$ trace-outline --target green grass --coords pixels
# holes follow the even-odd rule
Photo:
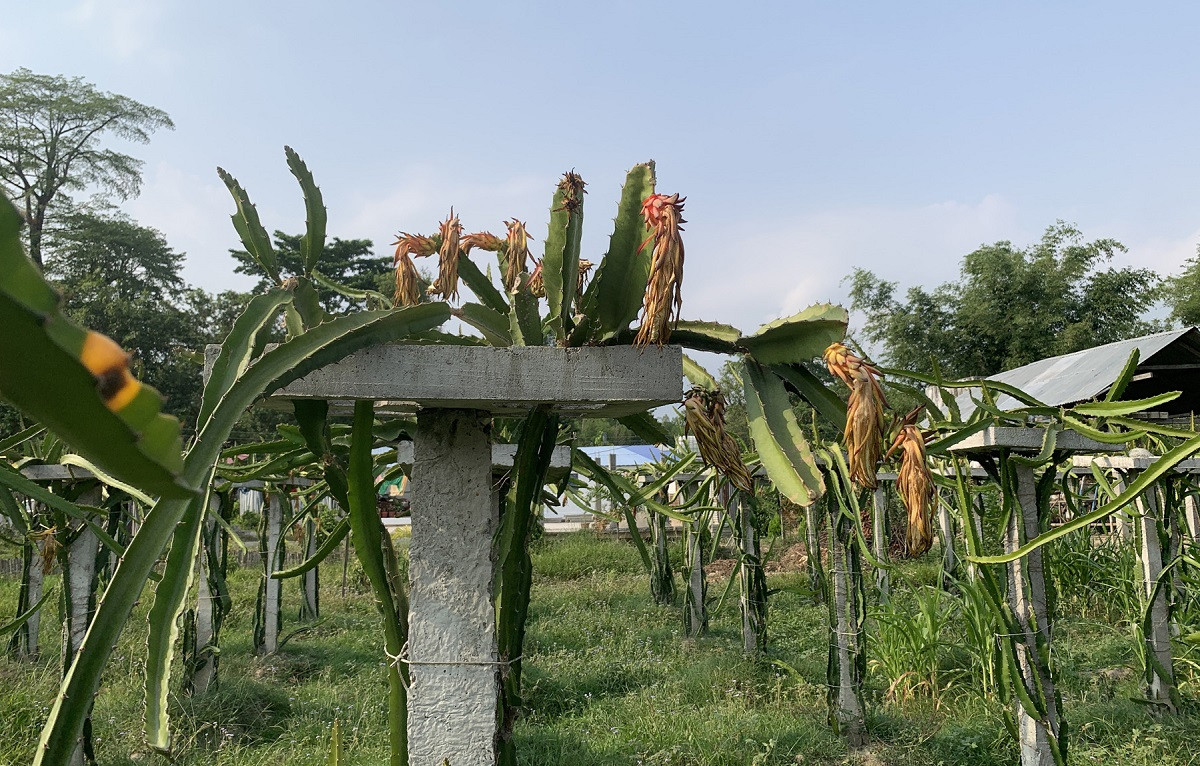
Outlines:
[[[525,654],[527,713],[515,730],[523,764],[667,764],[681,766],[804,764],[1010,764],[1016,756],[994,701],[965,685],[956,617],[943,629],[938,692],[897,700],[886,697],[888,681],[875,669],[867,680],[872,745],[852,755],[824,724],[825,607],[811,605],[804,574],[771,576],[770,658],[790,667],[751,661],[740,655],[736,604],[732,599],[713,621],[711,635],[695,642],[682,638],[680,609],[654,606],[636,551],[627,543],[599,540],[587,533],[540,542],[534,554],[536,581]],[[332,721],[341,720],[351,764],[386,762],[385,685],[379,629],[369,593],[353,574],[346,598],[341,596],[339,561],[322,568],[322,622],[290,641],[277,656],[256,659],[249,651],[256,571],[242,569],[231,576],[235,606],[224,633],[220,689],[201,698],[171,697],[177,763],[236,766],[325,763]],[[1067,615],[1059,623],[1055,648],[1072,735],[1071,764],[1111,763],[1165,766],[1200,763],[1200,719],[1194,699],[1181,716],[1155,719],[1136,701],[1138,681],[1128,629]],[[144,597],[110,664],[94,716],[99,761],[103,764],[167,763],[141,746],[143,661],[148,599]],[[42,661],[33,665],[0,658],[0,764],[28,764],[58,680],[56,609],[49,606],[43,624]],[[936,582],[936,563],[931,558],[903,567],[909,583]],[[298,587],[285,584],[285,633],[297,627]],[[16,582],[0,579],[0,616],[15,604]],[[718,597],[722,582],[709,590]]]

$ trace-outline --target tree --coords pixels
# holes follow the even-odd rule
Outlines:
[[[1200,324],[1200,248],[1198,248],[1198,254],[1187,261],[1181,273],[1168,279],[1165,285],[1164,300],[1171,309],[1170,319],[1191,327]]]
[[[392,266],[391,258],[373,256],[373,242],[368,239],[355,239],[345,240],[335,237],[325,243],[320,266],[320,273],[327,278],[356,290],[379,290],[383,278],[391,280]],[[284,276],[302,274],[304,269],[300,248],[301,235],[290,235],[278,230],[274,232],[274,245],[281,272]],[[257,262],[245,250],[230,250],[231,254],[239,263],[234,272],[258,277],[259,281],[255,287],[256,292],[264,291],[273,285]],[[346,313],[352,308],[367,308],[364,301],[353,301],[332,290],[317,285],[318,295],[325,310],[332,314]]]
[[[215,339],[210,333],[211,325],[198,321],[192,295],[179,274],[184,256],[170,248],[162,234],[118,214],[72,213],[64,218],[47,243],[46,273],[63,292],[66,313],[82,324],[110,336],[133,355],[131,366],[135,375],[161,392],[166,400],[165,410],[175,415],[189,428],[195,420],[200,396],[200,369],[194,354]]]
[[[935,361],[948,376],[986,376],[1042,359],[1144,334],[1157,328],[1142,317],[1155,300],[1160,278],[1149,269],[1101,267],[1126,247],[1111,238],[1086,242],[1078,230],[1060,221],[1047,229],[1039,243],[1021,249],[1006,240],[978,248],[963,258],[959,281],[945,283],[929,291],[922,287],[910,287],[903,301],[897,298],[897,283],[885,281],[871,272],[859,268],[850,276],[852,309],[865,313],[864,338],[882,347],[882,356],[889,365],[928,373]]]
[[[0,181],[10,188],[19,206],[23,206],[28,227],[30,257],[41,267],[43,237],[49,213],[63,202],[64,193],[92,188],[101,194],[126,199],[139,193],[142,161],[100,145],[103,138],[110,136],[145,144],[156,129],[174,127],[167,113],[120,95],[102,92],[80,78],[39,75],[21,67],[9,75],[0,75]]]

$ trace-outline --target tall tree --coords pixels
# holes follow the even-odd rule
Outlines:
[[[47,244],[46,273],[63,291],[66,313],[85,325],[109,336],[131,352],[134,374],[164,394],[167,411],[178,416],[187,427],[195,420],[200,393],[200,369],[193,357],[211,339],[207,325],[198,322],[190,294],[179,273],[184,256],[171,248],[161,233],[117,214],[74,213],[64,217]]]
[[[356,290],[379,290],[382,278],[391,280],[392,262],[391,257],[378,257],[373,254],[373,242],[368,239],[342,239],[334,237],[325,244],[321,260],[320,272],[325,277]],[[285,276],[303,273],[303,259],[300,248],[301,235],[290,235],[278,230],[274,232],[274,245],[281,272]],[[332,314],[344,313],[353,308],[368,308],[363,301],[353,301],[332,290],[317,285],[318,294],[325,310]],[[239,262],[235,272],[258,277],[259,281],[255,287],[256,292],[264,291],[273,284],[252,257],[245,250],[230,250],[231,255]],[[391,288],[385,293],[390,296]]]
[[[858,269],[851,276],[851,308],[865,314],[864,338],[882,347],[882,356],[890,365],[927,372],[936,361],[947,376],[987,376],[1040,359],[1144,334],[1157,328],[1143,316],[1156,299],[1159,277],[1149,269],[1103,267],[1125,246],[1111,238],[1087,242],[1077,229],[1060,221],[1046,230],[1040,242],[1021,249],[1006,240],[974,250],[963,258],[959,280],[930,289],[911,287],[902,301],[897,296],[897,283],[885,281],[870,271]]]
[[[141,160],[102,146],[103,139],[113,137],[145,144],[156,129],[174,127],[167,113],[127,97],[100,91],[80,78],[40,75],[23,68],[0,77],[0,181],[9,188],[14,198],[24,209],[28,226],[29,255],[41,267],[43,240],[48,215],[63,202],[66,193],[90,188],[102,195],[112,195],[123,200],[138,193],[141,180]]]
[[[1164,299],[1171,310],[1171,319],[1183,324],[1191,326],[1200,325],[1200,247],[1197,254],[1187,261],[1182,272],[1168,279],[1165,285]]]

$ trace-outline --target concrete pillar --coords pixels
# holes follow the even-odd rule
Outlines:
[[[1200,506],[1195,495],[1189,493],[1184,500],[1184,518],[1188,536],[1192,546],[1200,546]]]
[[[264,569],[263,640],[258,652],[265,654],[271,654],[277,652],[281,625],[281,598],[282,584],[280,580],[270,577],[270,573],[277,570],[280,566],[279,556],[283,517],[282,503],[278,491],[270,491],[266,496],[262,511],[265,515],[265,551],[263,565]]]
[[[211,585],[215,572],[220,570],[221,562],[215,559],[214,554],[220,555],[219,546],[208,545],[214,536],[221,535],[213,515],[220,513],[220,498],[215,492],[210,495],[210,505],[203,524],[197,582],[197,603],[193,652],[195,668],[190,681],[191,694],[202,694],[208,691],[216,678],[219,655],[213,647],[217,624],[221,618],[218,597],[213,593]]]
[[[821,513],[817,502],[812,502],[805,509],[807,568],[809,579],[809,585],[812,592],[813,602],[817,604],[826,602],[826,582],[821,555],[819,532]]]
[[[986,508],[984,497],[982,491],[975,495],[973,502],[974,508],[970,516],[975,539],[982,542],[983,534],[983,518]],[[973,562],[968,562],[967,567],[967,573],[969,578],[974,581],[978,579],[979,571],[979,565]]]
[[[942,590],[949,590],[953,588],[952,579],[958,575],[959,558],[956,549],[955,525],[947,503],[943,502],[939,494],[935,494],[937,524],[942,544],[942,563],[941,584]]]
[[[1052,627],[1045,581],[1043,549],[1039,548],[1008,564],[1009,586],[1008,600],[1022,634],[1016,646],[1018,668],[1028,688],[1040,693],[1046,704],[1046,716],[1041,719],[1032,717],[1017,700],[1016,707],[1021,762],[1022,766],[1056,766],[1050,737],[1058,738],[1061,730],[1060,717],[1054,683],[1048,668],[1038,649],[1039,642],[1049,649]],[[1036,477],[1032,467],[1016,466],[1018,487],[1018,503],[1013,509],[1004,540],[1005,553],[1010,553],[1039,534],[1039,512],[1036,490]]]
[[[836,663],[837,675],[827,681],[835,686],[836,705],[832,712],[839,733],[843,735],[851,747],[858,747],[866,743],[865,713],[861,692],[862,678],[858,670],[858,660],[865,648],[862,644],[866,637],[860,632],[859,609],[862,605],[857,598],[855,577],[862,577],[855,564],[854,554],[849,548],[855,544],[845,526],[848,522],[840,518],[840,510],[827,498],[831,508],[828,538],[833,607],[835,618],[830,626],[830,650]]]
[[[873,556],[882,563],[888,563],[889,553],[888,505],[887,486],[884,482],[880,481],[873,494],[874,509],[872,535]],[[886,603],[890,596],[890,571],[883,567],[875,567],[875,581],[881,603]]]
[[[1115,531],[1118,539],[1123,542],[1128,542],[1134,539],[1134,530],[1132,517],[1128,511],[1123,509],[1114,513]],[[1117,496],[1123,493],[1126,485],[1124,479],[1118,478],[1113,484],[1113,489]]]
[[[493,541],[498,524],[498,500],[493,491],[491,450],[487,431],[490,415],[474,410],[431,409],[420,411],[414,448],[412,530],[410,553],[410,614],[409,661],[411,677],[408,726],[410,765],[415,766],[492,766],[497,758],[499,674],[495,608],[493,602],[495,556]]]
[[[1170,638],[1169,582],[1156,590],[1155,585],[1163,570],[1163,556],[1162,543],[1159,533],[1159,523],[1162,515],[1156,486],[1152,486],[1136,501],[1140,515],[1136,521],[1137,537],[1139,545],[1143,593],[1149,610],[1149,626],[1143,637],[1147,658],[1154,658],[1147,674],[1147,698],[1152,702],[1174,711],[1174,682]],[[1129,482],[1136,481],[1138,472],[1131,472]]]
[[[91,526],[80,523],[73,541],[66,547],[63,571],[63,585],[66,604],[63,627],[62,664],[64,674],[75,660],[95,610],[95,596],[96,566],[99,549],[99,538]],[[91,752],[91,720],[89,711],[79,745],[75,750],[70,761],[71,766],[82,766],[85,762],[85,751]],[[82,493],[76,502],[81,505],[99,506],[102,501],[102,490],[98,486]]]
[[[319,567],[314,567],[300,576],[302,603],[300,613],[301,619],[312,620],[320,619],[319,586]],[[304,559],[311,558],[317,552],[317,528],[315,516],[311,515],[304,521]]]

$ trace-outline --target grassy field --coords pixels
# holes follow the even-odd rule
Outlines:
[[[516,734],[523,764],[751,765],[786,764],[1011,764],[1017,753],[1004,730],[998,703],[972,689],[975,670],[957,642],[963,631],[960,616],[943,600],[925,671],[892,686],[883,666],[872,666],[868,692],[872,744],[853,754],[825,726],[826,611],[813,605],[800,573],[772,574],[768,660],[755,663],[740,656],[736,604],[726,604],[706,639],[682,639],[680,609],[654,606],[636,553],[629,545],[580,534],[540,544],[535,555],[537,578],[525,653],[528,711]],[[352,577],[346,598],[341,596],[341,563],[331,561],[322,573],[322,620],[291,639],[275,657],[254,658],[249,649],[256,572],[242,569],[231,576],[235,606],[224,633],[220,688],[203,698],[172,698],[176,763],[237,765],[324,764],[332,721],[342,721],[351,763],[374,764],[386,762],[383,662],[375,612],[365,588]],[[1071,763],[1170,766],[1200,763],[1200,712],[1193,664],[1184,664],[1185,711],[1179,716],[1156,719],[1137,701],[1134,643],[1128,628],[1065,614],[1057,626],[1056,649],[1071,732]],[[94,716],[98,757],[101,764],[168,762],[140,745],[146,598],[111,661]],[[0,658],[0,764],[27,764],[59,678],[54,608],[46,613],[42,661],[36,666]],[[928,595],[938,573],[932,556],[902,568],[910,590],[896,600],[898,611],[917,608],[916,594]],[[297,628],[298,587],[285,585],[285,634]],[[0,615],[9,613],[16,599],[16,581],[1,580]],[[873,641],[887,641],[891,635],[877,624],[869,630]]]

